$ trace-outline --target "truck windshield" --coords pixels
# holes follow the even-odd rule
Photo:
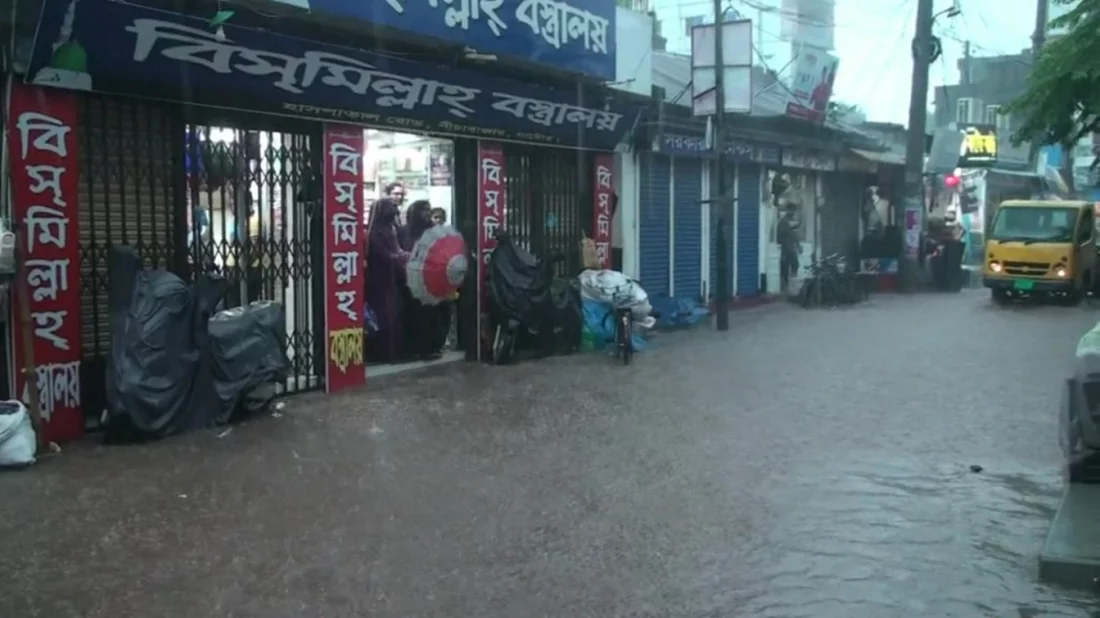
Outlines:
[[[999,208],[990,236],[992,240],[1031,242],[1072,242],[1079,209],[1071,207],[1062,208],[1011,206]]]

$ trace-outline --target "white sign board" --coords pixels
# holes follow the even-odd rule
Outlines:
[[[725,102],[725,111],[735,113],[750,113],[753,98],[752,87],[752,63],[753,55],[752,24],[750,20],[724,22],[721,26],[723,54],[723,71]],[[716,82],[718,68],[715,56],[715,47],[717,31],[713,24],[692,27],[692,106],[694,116],[716,115]]]
[[[826,120],[828,107],[838,66],[838,59],[827,52],[806,48],[797,55],[791,86],[787,94],[786,115],[821,125]]]

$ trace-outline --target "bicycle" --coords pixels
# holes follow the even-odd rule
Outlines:
[[[633,334],[633,316],[631,308],[618,308],[614,310],[616,322],[616,341],[617,353],[621,358],[624,365],[630,365],[634,353]]]

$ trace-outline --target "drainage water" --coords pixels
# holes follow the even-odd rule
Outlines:
[[[1098,605],[1094,595],[1052,588],[1037,582],[1038,555],[1061,494],[1062,480],[1048,471],[970,472],[966,465],[919,470],[909,462],[869,462],[860,468],[818,469],[813,474],[785,476],[785,486],[772,495],[777,516],[772,527],[748,551],[747,579],[738,614],[763,618],[874,616],[878,618],[932,616],[986,617],[1025,616],[1084,616]]]

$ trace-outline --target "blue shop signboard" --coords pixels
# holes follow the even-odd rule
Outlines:
[[[479,53],[494,54],[552,66],[558,69],[581,73],[611,81],[616,78],[615,0],[276,0],[316,12],[351,19],[472,48]]]
[[[171,100],[377,126],[399,131],[419,131],[485,139],[514,140],[611,151],[637,124],[642,108],[607,106],[602,99],[578,102],[576,92],[567,92],[468,71],[408,61],[241,27],[225,26],[223,37],[212,31],[205,20],[110,0],[45,0],[27,80],[44,85]]]
[[[760,144],[743,140],[732,140],[727,145],[725,154],[735,161],[776,164],[780,162],[780,147]],[[712,150],[708,149],[704,137],[663,133],[657,145],[657,150],[662,153],[677,156],[713,156]]]

